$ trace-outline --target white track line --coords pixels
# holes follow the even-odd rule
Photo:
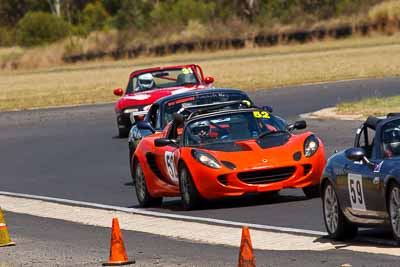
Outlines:
[[[209,244],[215,244],[238,247],[240,243],[241,230],[238,226],[244,224],[234,222],[230,225],[213,224],[193,221],[177,220],[176,217],[186,218],[198,218],[187,216],[175,216],[165,215],[172,218],[156,217],[152,214],[165,214],[153,212],[140,212],[146,215],[132,213],[135,209],[117,207],[77,201],[65,201],[60,199],[36,196],[30,197],[24,194],[5,193],[9,194],[0,194],[0,202],[3,209],[12,212],[46,218],[67,221],[87,225],[110,228],[112,218],[119,218],[121,229],[131,231],[147,233],[182,240],[187,240],[191,242]],[[261,229],[255,229],[251,226],[251,237],[253,244],[253,248],[263,250],[296,251],[316,251],[347,250],[361,252],[400,256],[400,247],[388,247],[380,245],[353,243],[342,243],[332,242],[319,236],[303,235],[297,232],[291,233],[264,230],[270,228],[276,231],[276,227],[261,226]],[[227,222],[220,220],[211,220],[200,218],[207,222]],[[68,205],[63,203],[73,204]]]
[[[151,211],[142,209],[132,208],[128,208],[116,206],[87,202],[42,196],[10,192],[0,191],[0,195],[24,198],[54,202],[64,204],[69,204],[109,210],[119,211],[157,217],[161,217],[165,218],[186,220],[193,221],[224,225],[229,226],[234,226],[241,227],[246,225],[251,228],[263,230],[269,230],[290,233],[303,234],[315,236],[324,236],[328,234],[325,232],[310,230],[293,228],[273,226],[258,224],[239,222],[217,219],[202,217],[191,216],[174,214],[159,212]]]

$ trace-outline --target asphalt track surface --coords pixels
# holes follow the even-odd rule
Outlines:
[[[109,249],[110,229],[77,224],[69,222],[6,212],[5,215],[9,226],[10,234],[17,245],[13,247],[2,247],[0,254],[0,266],[50,266],[99,266],[108,259]],[[136,259],[136,264],[131,266],[223,266],[236,266],[240,248],[218,245],[201,244],[130,231],[123,231],[123,237],[128,256],[130,260]],[[257,266],[340,266],[346,263],[350,263],[354,266],[398,266],[398,257],[385,255],[361,253],[341,250],[332,250],[320,252],[314,251],[275,251],[255,250],[254,255],[256,259]]]
[[[1,170],[0,191],[6,191],[61,198],[127,207],[137,207],[137,202],[128,169],[128,152],[126,139],[117,139],[113,106],[108,104],[68,108],[0,113],[0,166]],[[178,199],[166,199],[162,207],[157,211],[251,223],[324,231],[320,199],[307,200],[300,190],[284,190],[278,199],[263,199],[257,196],[251,196],[210,202],[204,209],[188,212],[182,211]],[[300,114],[331,106],[343,101],[356,100],[366,97],[395,95],[400,94],[400,79],[396,78],[373,80],[360,80],[281,88],[274,90],[262,90],[249,93],[259,105],[267,104],[274,107],[275,113],[294,121]],[[348,121],[326,121],[310,120],[308,129],[314,132],[322,138],[326,146],[327,156],[337,149],[341,149],[352,145],[354,132],[360,122]]]

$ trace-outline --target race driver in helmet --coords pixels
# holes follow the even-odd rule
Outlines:
[[[138,76],[137,86],[135,90],[136,92],[141,91],[151,90],[151,89],[155,88],[155,83],[153,77],[154,76],[150,73],[146,73]]]
[[[389,130],[384,132],[384,136],[383,145],[385,153],[385,157],[387,158],[391,158],[396,156],[400,156],[400,129],[396,127],[396,128]]]

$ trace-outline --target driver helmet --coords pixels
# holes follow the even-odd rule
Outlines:
[[[385,152],[388,154],[400,155],[400,128],[395,128],[391,130],[384,133],[384,140],[385,146],[387,151]]]
[[[139,75],[138,78],[138,86],[142,89],[149,89],[153,88],[154,84],[155,84],[154,82],[153,75],[150,73],[144,73],[146,74]]]
[[[210,123],[207,121],[202,121],[204,122],[200,122],[197,126],[192,129],[193,134],[201,137],[205,137],[208,136],[210,129]]]

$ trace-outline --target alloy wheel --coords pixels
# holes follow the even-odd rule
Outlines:
[[[190,203],[190,200],[189,185],[187,172],[184,168],[181,172],[181,189],[182,197],[185,203]]]
[[[139,163],[137,163],[135,175],[136,181],[136,189],[137,197],[141,200],[143,201],[145,199],[146,195],[146,186],[143,171]]]
[[[337,199],[336,194],[332,186],[330,184],[326,187],[324,197],[324,214],[327,227],[330,233],[334,233],[336,232],[338,228],[339,212],[338,200]]]
[[[394,186],[391,191],[390,194],[389,204],[390,212],[390,216],[392,228],[394,233],[396,237],[400,238],[400,191],[398,187]]]

